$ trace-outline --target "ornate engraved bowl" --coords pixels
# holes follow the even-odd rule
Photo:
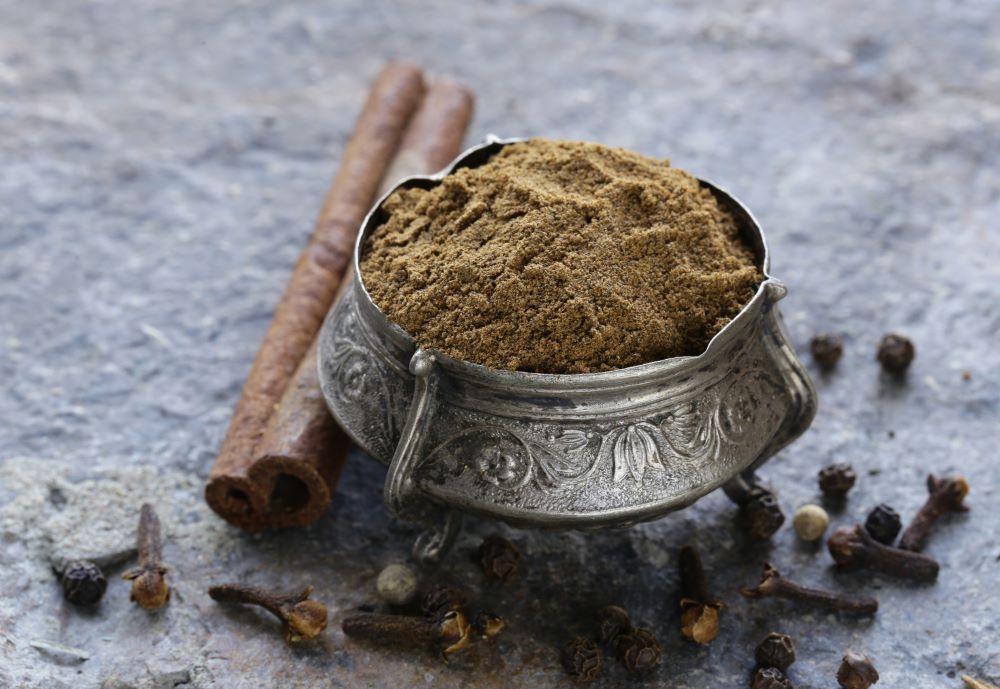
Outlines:
[[[736,217],[765,277],[752,299],[699,356],[671,358],[603,373],[555,375],[494,369],[418,348],[411,337],[382,313],[367,293],[359,265],[361,248],[368,235],[385,220],[381,199],[363,222],[355,250],[353,284],[331,309],[319,337],[319,379],[331,413],[362,448],[389,467],[384,490],[385,503],[401,518],[424,523],[429,529],[416,545],[418,557],[437,558],[455,536],[458,512],[473,512],[521,526],[584,528],[623,526],[655,518],[688,505],[722,485],[734,500],[744,500],[755,469],[806,430],[815,414],[816,396],[811,381],[792,350],[776,304],[788,290],[769,275],[768,249],[758,224],[740,202],[715,185],[702,181]],[[481,165],[504,146],[521,139],[492,139],[465,152],[441,174],[404,179],[395,186],[430,188],[455,169]]]

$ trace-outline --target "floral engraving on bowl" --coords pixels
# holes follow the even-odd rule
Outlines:
[[[614,441],[612,453],[613,461],[613,480],[616,484],[629,476],[638,483],[641,483],[647,468],[662,471],[664,467],[661,461],[660,452],[654,439],[654,434],[659,434],[657,428],[648,423],[632,424],[617,430],[617,437]]]
[[[422,463],[435,482],[447,482],[447,476],[460,477],[471,466],[486,487],[492,486],[505,491],[526,485],[529,481],[545,492],[579,489],[601,472],[611,484],[642,486],[653,475],[668,471],[671,465],[699,465],[719,461],[726,463],[748,459],[775,430],[782,415],[773,413],[782,405],[782,390],[762,368],[754,368],[705,392],[699,397],[669,406],[651,419],[616,425],[603,431],[547,426],[516,431],[491,425],[474,425],[451,435],[426,455]]]

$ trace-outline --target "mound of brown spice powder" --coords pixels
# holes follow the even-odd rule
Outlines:
[[[456,171],[430,190],[409,189],[396,192],[383,204],[389,218],[365,241],[361,263],[363,280],[375,303],[423,347],[491,367],[547,373],[579,373],[604,371],[676,356],[701,354],[712,337],[751,299],[762,278],[749,248],[741,241],[734,219],[693,176],[656,159],[591,143],[535,139],[506,146],[481,167]]]

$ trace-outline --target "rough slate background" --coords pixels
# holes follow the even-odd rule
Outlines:
[[[800,647],[791,675],[799,687],[830,687],[839,657],[850,647],[874,657],[886,687],[957,687],[964,672],[1000,683],[1000,477],[997,448],[1000,413],[1000,170],[1000,14],[991,0],[956,2],[604,2],[573,0],[509,3],[271,2],[4,0],[0,4],[0,627],[0,687],[567,686],[554,650],[603,603],[621,601],[662,636],[667,652],[655,676],[627,686],[745,687],[755,642],[773,628],[794,634]],[[945,519],[928,546],[943,565],[937,585],[921,587],[832,572],[827,552],[800,546],[787,526],[768,547],[746,544],[736,527],[735,510],[720,494],[652,525],[599,535],[510,533],[526,552],[525,574],[504,588],[486,586],[467,556],[490,525],[475,522],[434,578],[460,582],[508,617],[510,629],[499,644],[446,667],[432,658],[368,648],[343,639],[338,622],[347,611],[373,599],[373,576],[386,563],[405,559],[413,533],[389,521],[378,499],[383,470],[362,456],[352,458],[331,511],[311,529],[250,537],[221,522],[202,503],[201,488],[256,348],[315,214],[371,78],[388,57],[404,57],[474,84],[480,99],[471,139],[489,132],[593,139],[664,157],[733,189],[758,214],[772,244],[774,273],[792,288],[783,308],[800,352],[817,328],[843,332],[848,350],[836,375],[817,378],[822,408],[811,431],[767,468],[787,511],[816,497],[814,473],[831,460],[852,460],[862,479],[835,523],[851,523],[885,500],[909,517],[923,501],[925,473],[963,471],[972,483],[970,515]],[[48,562],[81,552],[112,559],[127,548],[142,495],[154,497],[166,525],[175,597],[159,615],[132,608],[115,564],[108,594],[96,612],[82,612],[63,604]],[[219,609],[204,593],[207,584],[226,578],[293,587],[310,581],[331,609],[332,625],[321,642],[287,648],[273,621],[252,611]],[[801,613],[777,601],[746,602],[735,591],[756,579],[765,559],[804,582],[846,589],[877,589],[883,608],[872,622]],[[710,648],[693,648],[677,636],[675,549],[690,540],[702,547],[716,589],[726,602],[722,634]],[[882,378],[873,359],[876,339],[889,328],[913,336],[919,355],[904,386]],[[61,643],[89,653],[87,661],[29,645],[38,640]],[[600,687],[627,683],[612,662]]]

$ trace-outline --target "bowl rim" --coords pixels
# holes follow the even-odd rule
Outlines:
[[[700,184],[712,191],[733,213],[754,253],[763,277],[753,296],[740,310],[710,341],[700,354],[665,358],[608,371],[585,373],[551,373],[520,371],[491,367],[450,356],[438,350],[424,349],[452,376],[473,383],[491,383],[501,380],[509,387],[553,391],[565,389],[606,388],[610,385],[646,381],[652,376],[696,370],[713,360],[737,332],[741,331],[755,319],[755,314],[768,301],[774,302],[784,297],[787,291],[785,285],[770,274],[770,253],[766,239],[758,221],[739,199],[722,186],[696,176]],[[414,175],[397,180],[375,203],[363,220],[355,241],[352,264],[354,274],[352,287],[359,311],[377,322],[377,327],[400,348],[411,353],[419,349],[415,339],[397,323],[389,318],[374,301],[364,284],[361,262],[362,248],[370,233],[381,224],[374,222],[387,199],[399,189],[416,186],[433,187],[457,169],[470,166],[468,162],[486,154],[482,163],[506,145],[527,141],[534,137],[502,138],[489,134],[483,143],[467,148],[442,170],[430,175]]]

